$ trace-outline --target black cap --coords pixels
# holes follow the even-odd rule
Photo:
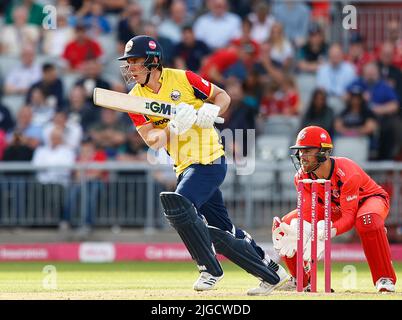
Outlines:
[[[162,49],[158,42],[153,38],[145,35],[142,35],[131,38],[127,43],[126,42],[124,55],[118,58],[118,60],[126,60],[129,58],[147,58],[153,56],[159,57],[159,61],[163,60],[162,59]]]

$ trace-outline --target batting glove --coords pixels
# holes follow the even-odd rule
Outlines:
[[[214,125],[215,120],[219,113],[220,109],[220,107],[216,105],[208,103],[204,103],[200,109],[198,111],[196,123],[196,125],[200,127],[201,128],[212,128]]]
[[[176,113],[169,123],[169,127],[172,132],[177,135],[181,135],[190,129],[193,125],[197,119],[197,112],[192,105],[184,103],[180,103],[176,109]]]

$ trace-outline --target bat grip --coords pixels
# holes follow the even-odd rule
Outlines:
[[[222,117],[216,117],[214,122],[218,124],[223,124],[224,122],[224,118]]]

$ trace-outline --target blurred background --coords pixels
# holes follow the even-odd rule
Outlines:
[[[163,190],[175,190],[175,177],[166,154],[149,152],[126,114],[101,109],[92,104],[93,87],[129,92],[120,74],[118,58],[123,52],[126,42],[135,35],[146,34],[156,38],[163,48],[165,67],[189,69],[227,90],[233,103],[225,115],[226,122],[218,127],[233,132],[242,129],[239,139],[225,141],[226,154],[237,163],[255,158],[255,169],[252,175],[239,175],[232,164],[222,188],[230,214],[237,225],[246,229],[260,241],[270,242],[272,217],[285,215],[296,206],[296,195],[293,184],[294,169],[289,158],[289,149],[299,129],[307,125],[319,125],[327,129],[334,139],[335,155],[350,157],[359,163],[390,193],[392,206],[387,223],[389,240],[393,243],[402,241],[402,115],[400,101],[402,97],[402,3],[382,1],[167,0],[1,0],[0,10],[0,243],[38,243],[68,241],[179,242],[179,238],[167,224],[160,210],[158,194]],[[351,3],[356,9],[357,29],[345,29],[345,21],[354,24],[342,9]],[[359,239],[350,231],[340,241],[355,242]]]

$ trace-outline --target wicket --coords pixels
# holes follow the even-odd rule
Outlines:
[[[302,203],[303,201],[304,193],[303,195],[304,184],[312,184],[311,193],[312,200],[311,215],[311,292],[317,292],[317,218],[316,207],[318,199],[317,194],[318,184],[324,185],[324,230],[325,234],[324,247],[325,251],[324,256],[325,289],[326,294],[331,292],[331,208],[331,184],[330,180],[320,179],[315,180],[309,179],[303,179],[298,182],[297,195],[297,273],[296,277],[297,283],[297,292],[303,292],[303,286],[304,264],[303,254],[304,250],[303,245],[304,240],[303,238],[304,232]]]

